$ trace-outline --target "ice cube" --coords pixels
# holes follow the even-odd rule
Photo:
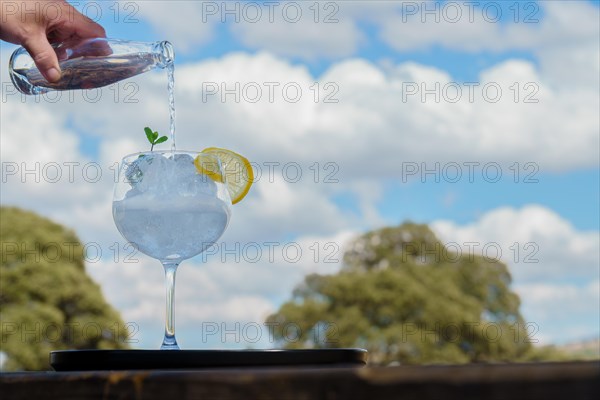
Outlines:
[[[194,164],[194,158],[187,154],[177,154],[174,158],[176,170],[173,176],[173,182],[176,187],[173,191],[182,196],[197,196],[202,194],[207,195],[216,195],[216,185],[214,181],[206,176],[199,173]]]
[[[133,196],[137,194],[147,193],[154,197],[174,195],[190,197],[205,196],[215,196],[217,192],[217,185],[214,180],[207,176],[198,172],[194,164],[194,158],[187,154],[175,154],[174,156],[150,155],[142,155],[127,167],[125,174],[132,187],[127,197]]]
[[[181,165],[185,165],[189,164],[193,166],[194,160],[194,159],[191,155],[187,154],[175,154],[173,159],[177,164]]]
[[[142,179],[144,173],[149,167],[153,161],[156,156],[152,155],[142,154],[135,160],[131,163],[126,166],[125,175],[128,183],[134,188]]]
[[[129,199],[136,196],[140,195],[141,193],[137,187],[133,185],[132,189],[128,190],[125,194],[125,199]]]
[[[215,181],[209,177],[203,174],[197,174],[194,180],[195,195],[202,195],[215,196],[217,192],[217,185]]]
[[[157,195],[164,195],[168,194],[170,183],[169,171],[170,169],[169,160],[160,155],[156,155],[147,160],[142,161],[138,164],[142,174],[136,186],[140,192],[150,192]]]
[[[189,178],[193,177],[198,173],[194,164],[194,158],[187,154],[176,154],[174,157],[174,161],[175,175],[179,178],[185,177]]]

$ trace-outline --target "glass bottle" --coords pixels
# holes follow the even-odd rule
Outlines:
[[[16,88],[23,93],[36,95],[55,90],[89,89],[103,87],[148,71],[158,67],[165,68],[174,62],[174,51],[172,45],[166,41],[148,43],[102,38],[94,38],[68,41],[52,45],[58,57],[61,73],[61,77],[59,81],[51,83],[46,80],[37,68],[32,58],[26,50],[22,47],[16,50],[12,55],[9,62],[9,73],[12,81]]]

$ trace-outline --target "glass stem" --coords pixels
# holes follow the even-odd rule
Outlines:
[[[175,279],[176,271],[179,264],[178,262],[168,262],[162,262],[165,272],[166,296],[166,308],[165,331],[164,339],[160,350],[180,350],[175,337],[174,314]]]

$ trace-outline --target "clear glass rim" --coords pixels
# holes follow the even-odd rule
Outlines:
[[[219,158],[216,155],[207,153],[203,153],[200,151],[194,150],[196,151],[184,150],[173,150],[167,149],[169,150],[161,150],[145,151],[133,153],[128,154],[122,157],[123,161],[127,159],[142,155],[153,154],[196,154],[196,155],[203,154],[208,157],[211,157],[217,159]]]

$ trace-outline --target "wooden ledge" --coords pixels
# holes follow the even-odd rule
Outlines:
[[[593,399],[600,398],[600,361],[588,362],[522,364],[472,364],[460,366],[417,366],[342,368],[260,368],[164,371],[124,371],[0,373],[0,391],[3,399],[19,400],[44,399],[80,400],[89,399],[107,400],[118,399],[151,400],[156,399],[193,399],[228,400],[247,399],[300,400],[310,399],[345,400],[359,398],[373,400],[398,398],[403,400],[448,399],[475,400],[508,399],[512,400]]]

